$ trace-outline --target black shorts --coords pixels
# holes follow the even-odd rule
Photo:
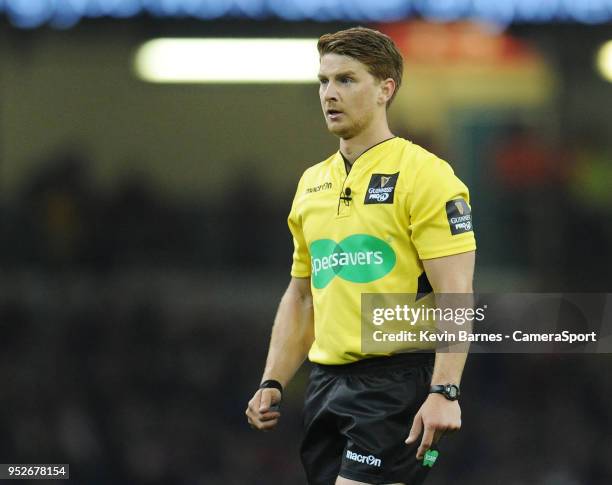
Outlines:
[[[309,485],[333,485],[338,475],[353,480],[374,484],[405,483],[409,485],[417,485],[423,482],[429,470],[415,456],[420,443],[420,438],[411,446],[405,444],[414,416],[428,395],[433,369],[434,353],[411,353],[369,359],[346,365],[326,365],[314,364],[307,390],[303,417],[304,437],[301,449],[301,456]]]

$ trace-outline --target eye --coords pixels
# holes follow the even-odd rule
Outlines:
[[[319,79],[321,85],[324,85],[328,83],[328,80],[326,79]]]
[[[341,83],[346,84],[352,83],[353,81],[353,79],[349,77],[345,77],[341,78]]]

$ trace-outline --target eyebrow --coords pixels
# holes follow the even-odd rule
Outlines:
[[[355,76],[356,74],[355,72],[351,70],[347,70],[347,71],[340,72],[335,75],[335,77]],[[318,77],[320,79],[329,77],[325,75],[320,73],[319,72]]]

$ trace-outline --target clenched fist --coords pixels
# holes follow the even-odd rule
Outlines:
[[[281,400],[281,393],[278,389],[272,388],[257,389],[257,391],[249,402],[245,413],[252,428],[263,431],[268,431],[274,428],[277,424],[281,414],[276,409]]]

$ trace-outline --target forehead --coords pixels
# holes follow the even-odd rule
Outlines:
[[[357,74],[368,73],[367,66],[354,58],[348,56],[331,53],[323,55],[320,59],[319,75],[332,76],[338,73],[344,73],[348,71],[351,71]]]

